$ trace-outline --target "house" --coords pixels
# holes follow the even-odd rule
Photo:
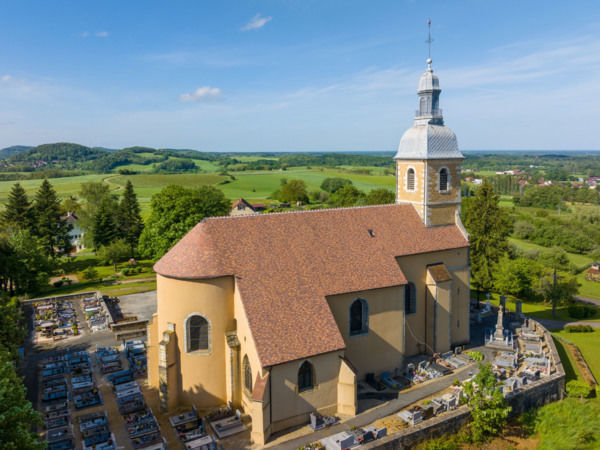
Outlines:
[[[66,215],[61,216],[60,219],[72,225],[72,227],[68,234],[70,239],[71,247],[71,252],[75,253],[84,249],[85,248],[83,242],[84,231],[79,227],[78,222],[79,218],[74,211],[68,211]]]
[[[358,413],[357,383],[370,375],[404,368],[407,358],[420,354],[445,352],[469,342],[469,238],[460,220],[460,167],[463,160],[455,134],[445,126],[439,103],[441,88],[429,60],[418,85],[419,108],[412,127],[403,134],[396,155],[396,204],[386,205],[207,218],[198,224],[156,263],[158,307],[148,328],[148,383],[159,391],[161,409],[168,412],[186,404],[205,409],[228,403],[250,415],[252,423],[251,439],[262,446],[273,433],[309,422],[310,413],[350,417]]]
[[[597,262],[592,263],[590,267],[587,271],[585,277],[587,281],[600,282],[600,262],[596,261]]]
[[[244,199],[240,198],[233,204],[229,216],[250,215],[255,214],[258,212],[254,206],[249,203]]]

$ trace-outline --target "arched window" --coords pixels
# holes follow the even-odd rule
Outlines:
[[[195,314],[188,317],[186,321],[186,344],[187,352],[192,352],[201,350],[208,351],[209,349],[209,339],[210,325],[206,318],[198,314]]]
[[[314,385],[314,369],[312,364],[308,361],[304,361],[300,367],[298,373],[298,392],[303,392],[301,391],[312,389]]]
[[[417,303],[416,288],[413,282],[409,282],[405,287],[404,293],[405,301],[405,314],[412,314],[416,313]]]
[[[447,191],[448,189],[448,171],[446,168],[442,168],[439,172],[439,190],[442,191]]]
[[[363,299],[358,298],[351,304],[349,316],[350,328],[350,336],[364,334],[368,332],[368,303]]]
[[[252,372],[250,364],[247,355],[244,355],[242,367],[243,368],[244,384],[244,388],[250,393],[252,393],[253,384],[252,377]]]
[[[413,168],[409,168],[407,171],[406,180],[406,190],[409,191],[414,191],[415,189],[415,172]]]

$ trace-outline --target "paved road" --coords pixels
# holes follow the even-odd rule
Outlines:
[[[584,321],[571,322],[556,320],[534,318],[539,322],[545,327],[550,330],[558,330],[562,329],[566,326],[579,325],[588,325],[594,328],[600,328],[600,322]]]
[[[599,299],[595,299],[579,296],[575,296],[574,298],[579,301],[585,303],[594,304],[592,305],[600,306],[600,301]]]

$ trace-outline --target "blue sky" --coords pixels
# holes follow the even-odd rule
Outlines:
[[[220,151],[284,151],[395,150],[403,131],[411,125],[417,102],[415,90],[427,56],[427,17],[432,18],[432,62],[443,88],[441,103],[447,125],[456,132],[461,149],[600,149],[597,137],[600,90],[600,1],[402,1],[302,0],[226,1],[2,1],[0,22],[0,147],[18,144],[32,145],[62,141],[117,148],[134,145]]]

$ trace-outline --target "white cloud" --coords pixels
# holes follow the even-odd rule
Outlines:
[[[12,79],[11,75],[7,74],[4,74],[0,79],[1,81],[6,83],[11,81]]]
[[[83,31],[85,32],[80,33],[80,37],[82,38],[86,38],[89,37],[90,33],[87,31]]]
[[[245,26],[241,28],[241,31],[246,31],[258,29],[262,28],[265,24],[272,20],[272,17],[270,16],[265,17],[261,17],[260,13],[254,16]]]
[[[181,94],[179,98],[181,102],[199,102],[211,100],[215,99],[221,96],[222,92],[220,88],[212,88],[209,86],[203,86],[190,93],[185,93]]]
[[[100,32],[96,32],[95,35],[97,37],[104,38],[109,36],[109,32],[105,31],[98,31]]]

